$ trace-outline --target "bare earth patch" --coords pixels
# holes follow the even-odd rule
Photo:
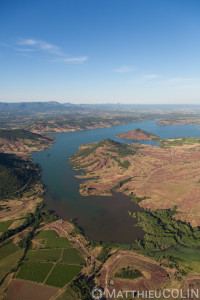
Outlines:
[[[113,290],[111,289],[116,289],[117,291],[122,290],[136,290],[138,291],[161,288],[167,286],[170,282],[170,275],[173,275],[173,271],[169,271],[164,268],[159,266],[159,264],[152,260],[141,255],[131,252],[125,251],[121,251],[115,255],[105,263],[100,272],[99,283],[103,288]],[[114,275],[120,268],[128,266],[134,267],[139,270],[142,274],[142,278],[130,279],[120,279],[115,277]]]
[[[56,295],[58,291],[58,289],[54,287],[46,286],[41,285],[27,281],[23,280],[16,279],[12,280],[8,287],[8,289],[6,295],[5,300],[14,300],[12,299],[19,300],[47,300]]]

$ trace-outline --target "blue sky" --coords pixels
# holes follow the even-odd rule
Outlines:
[[[79,103],[182,103],[200,103],[200,0],[52,0],[0,0],[0,101],[10,102],[23,101],[53,101]]]

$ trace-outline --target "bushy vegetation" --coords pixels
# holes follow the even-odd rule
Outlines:
[[[128,266],[127,268],[123,268],[117,271],[114,276],[118,278],[129,279],[133,279],[137,278],[142,277],[142,273],[137,269],[131,268],[133,267]]]
[[[131,145],[123,143],[121,143],[108,139],[107,139],[109,143],[110,144],[108,145],[113,147],[111,148],[106,149],[107,151],[116,153],[117,155],[121,157],[125,157],[131,155],[135,155],[136,151]]]
[[[14,155],[10,154],[0,153],[0,199],[5,199],[9,197],[17,196],[21,196],[23,192],[29,188],[38,181],[40,176],[39,171],[40,169],[38,165],[25,161]]]
[[[30,262],[24,262],[21,266],[18,273],[17,272],[16,278],[18,278],[32,281],[39,282],[43,282],[47,276],[53,265],[54,264],[48,263]]]
[[[125,183],[129,182],[132,178],[132,177],[125,179],[117,183],[117,184],[113,189],[112,187],[112,191],[114,191],[122,187]]]
[[[163,210],[150,211],[146,210],[142,212],[134,212],[130,214],[135,218],[138,218],[138,222],[137,226],[141,226],[145,232],[143,241],[137,241],[137,245],[142,249],[152,252],[169,248],[178,244],[183,245],[196,247],[200,246],[200,230],[197,228],[192,228],[190,224],[185,222],[178,221],[173,218],[176,213],[176,209],[171,210],[167,209]]]
[[[98,159],[95,160],[87,164],[83,165],[81,165],[81,168],[86,168],[92,165],[93,165],[99,161]]]
[[[127,160],[123,161],[123,162],[116,157],[117,156],[110,155],[110,153],[106,153],[106,157],[107,156],[116,161],[120,167],[127,169],[128,169],[129,165],[130,167],[130,162]]]
[[[55,286],[61,288],[67,284],[69,282],[76,276],[77,276],[80,271],[81,271],[82,267],[77,265],[70,265],[60,264],[56,264],[55,266],[48,277],[45,283],[45,284]]]
[[[16,141],[18,139],[22,139],[37,140],[41,138],[49,140],[50,139],[39,134],[33,133],[29,131],[22,129],[11,129],[13,130],[0,129],[0,138],[5,139],[12,141]]]
[[[73,293],[73,290],[76,294],[76,298],[74,299],[79,299],[86,300],[91,299],[91,292],[95,286],[94,277],[94,275],[93,275],[89,277],[84,275],[81,275],[73,281],[69,286],[67,291],[65,292],[72,293]],[[67,296],[66,299],[68,299]]]
[[[131,201],[137,204],[146,199],[148,198],[146,196],[142,197],[139,197],[135,196],[133,192],[132,191],[130,195],[131,197]]]
[[[103,263],[108,259],[110,255],[110,251],[112,250],[113,246],[111,243],[104,243],[102,247],[101,251],[97,258],[99,260]]]

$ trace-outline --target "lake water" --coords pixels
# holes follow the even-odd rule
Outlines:
[[[35,152],[33,155],[33,161],[39,163],[42,169],[42,182],[47,187],[47,191],[45,197],[47,208],[53,210],[62,217],[69,220],[71,218],[76,219],[77,224],[82,227],[86,235],[94,240],[111,241],[122,243],[130,243],[143,236],[143,230],[133,225],[137,222],[128,215],[128,211],[140,211],[139,206],[131,202],[127,196],[120,194],[115,195],[112,197],[102,197],[98,196],[84,197],[79,194],[79,185],[81,180],[74,177],[75,172],[72,167],[68,162],[69,157],[78,150],[79,145],[100,141],[105,138],[109,138],[121,142],[132,142],[116,138],[115,135],[138,128],[151,132],[163,138],[168,138],[184,136],[185,137],[200,137],[200,127],[193,125],[165,126],[156,125],[156,121],[151,121],[147,122],[142,122],[132,123],[99,129],[62,133],[50,134],[56,137],[56,142],[51,148],[41,152]],[[157,145],[156,142],[147,141],[142,143]],[[49,152],[50,156],[45,155]]]

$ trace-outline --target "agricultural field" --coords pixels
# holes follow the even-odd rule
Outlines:
[[[50,299],[58,293],[58,289],[54,287],[49,286],[45,286],[37,283],[19,279],[16,279],[12,280],[8,287],[6,294],[5,300],[16,300],[14,299],[21,300],[37,300],[35,299],[42,300],[48,300]]]
[[[11,242],[9,242],[9,243],[2,246],[0,244],[0,259],[4,259],[3,258],[8,256],[13,253],[19,250],[19,248],[15,243]]]
[[[69,249],[64,249],[63,252],[62,259],[62,263],[70,264],[85,265],[85,261],[83,257],[79,251],[77,249],[73,248],[67,248]]]
[[[38,282],[44,283],[45,285],[58,287],[58,288],[62,287],[72,280],[82,269],[85,264],[86,264],[84,259],[80,252],[70,244],[66,237],[59,237],[55,231],[51,230],[45,230],[37,234],[33,240],[33,245],[40,245],[40,241],[45,241],[44,246],[45,248],[34,250],[33,249],[28,251],[24,260],[16,276],[16,278]]]
[[[4,232],[8,230],[9,226],[10,227],[13,222],[14,221],[9,221],[5,222],[1,222],[0,225],[0,232]]]
[[[70,244],[66,237],[58,237],[57,233],[55,231],[51,230],[46,230],[41,232],[34,238],[39,239],[44,239],[45,241],[44,249],[45,248],[50,248],[48,249],[59,248],[65,248],[70,247]]]
[[[4,277],[4,276],[8,274],[11,270],[17,266],[19,261],[23,254],[23,250],[19,250],[7,256],[3,256],[5,257],[0,260],[0,282]]]
[[[58,236],[56,232],[52,230],[45,230],[43,231],[42,231],[38,234],[37,235],[35,238],[37,239],[40,238],[57,238]]]
[[[200,138],[186,137],[177,137],[179,138],[164,139],[160,139],[159,142],[160,146],[162,147],[166,147],[183,146],[193,146],[191,145],[198,146],[196,145],[200,144]]]
[[[45,250],[40,249],[38,250],[29,250],[27,254],[25,259],[28,261],[51,261],[49,262],[59,261],[60,257],[61,257],[62,249],[43,249]]]
[[[53,265],[54,264],[48,263],[30,262],[24,262],[21,266],[16,276],[16,278],[18,278],[42,283],[45,279],[50,271]]]
[[[168,249],[164,251],[166,252],[159,252],[155,253],[155,257],[161,259],[167,259],[172,265],[174,264],[188,268],[192,271],[200,273],[200,261],[199,248],[191,247],[187,247],[179,245],[175,246]]]
[[[68,240],[64,237],[56,237],[54,238],[48,238],[46,243],[45,248],[65,248],[70,247],[70,244]]]
[[[75,277],[76,277],[81,270],[83,268],[80,266],[74,265],[56,264],[45,282],[45,284],[54,286],[62,288],[64,286],[69,282]]]

